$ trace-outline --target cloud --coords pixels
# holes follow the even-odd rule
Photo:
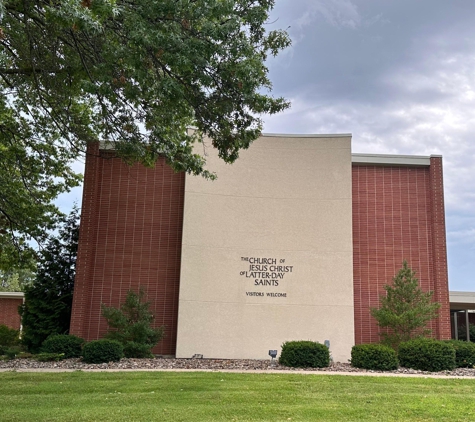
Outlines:
[[[473,255],[475,248],[475,145],[473,138],[475,119],[475,30],[472,19],[475,12],[475,3],[463,0],[448,3],[441,0],[401,1],[397,2],[361,1],[318,1],[296,0],[276,10],[290,28],[291,36],[298,35],[290,56],[268,62],[276,95],[284,95],[292,101],[292,109],[280,115],[265,118],[265,131],[288,133],[353,133],[353,152],[430,155],[443,154],[447,231],[451,287],[470,290],[475,266]]]
[[[338,28],[355,28],[361,25],[361,17],[355,4],[348,0],[315,0],[307,3],[307,8],[303,14],[296,20],[297,27],[302,28],[316,22],[321,18],[327,23]]]

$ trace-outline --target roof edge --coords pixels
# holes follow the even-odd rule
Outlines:
[[[265,132],[261,133],[261,137],[278,137],[301,138],[333,138],[348,137],[352,137],[351,133],[329,134],[302,134],[280,133],[263,133]]]
[[[430,156],[405,155],[383,154],[366,154],[352,153],[352,164],[363,165],[367,164],[374,165],[385,165],[420,166],[430,166]]]
[[[22,292],[0,292],[0,298],[6,298],[19,299],[23,299],[24,297],[24,293]]]

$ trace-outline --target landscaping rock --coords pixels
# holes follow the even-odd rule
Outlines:
[[[117,362],[98,364],[87,364],[78,359],[68,359],[57,362],[41,362],[31,359],[16,359],[8,361],[0,361],[0,370],[38,370],[42,371],[53,370],[215,370],[258,371],[283,370],[296,372],[309,371],[315,372],[378,373],[378,371],[360,369],[352,367],[349,363],[332,363],[328,368],[291,368],[280,365],[275,361],[267,360],[205,359],[179,359],[167,358],[145,359],[129,359],[125,358]],[[404,368],[400,368],[393,371],[379,372],[390,374],[427,375],[466,376],[475,377],[475,368],[458,368],[454,370],[435,373]]]

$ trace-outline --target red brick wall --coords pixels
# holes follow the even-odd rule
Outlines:
[[[77,267],[71,324],[71,333],[89,340],[101,338],[107,330],[106,322],[100,315],[100,304],[118,307],[124,300],[129,288],[137,291],[139,286],[143,286],[155,317],[155,326],[166,325],[166,336],[153,351],[158,354],[175,354],[182,230],[184,191],[184,174],[175,174],[163,160],[159,160],[154,169],[136,165],[129,167],[110,153],[99,151],[97,145],[89,147],[86,165]]]
[[[21,320],[18,311],[18,307],[22,305],[23,301],[22,299],[14,298],[0,298],[0,325],[5,325],[11,328],[20,329],[21,324]]]
[[[442,177],[442,163],[440,157],[432,157],[430,167],[416,167],[361,165],[353,165],[353,220],[355,339],[356,344],[379,341],[379,330],[369,311],[369,307],[378,307],[380,295],[384,294],[383,286],[390,283],[405,259],[411,268],[416,271],[422,290],[434,290],[434,299],[442,304],[439,318],[432,322],[430,326],[437,338],[450,338],[450,325],[445,234],[445,224]]]

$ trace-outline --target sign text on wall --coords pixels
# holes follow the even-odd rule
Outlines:
[[[240,276],[252,280],[254,286],[265,286],[278,287],[281,282],[283,281],[285,276],[293,271],[293,266],[289,265],[286,265],[286,260],[282,259],[262,257],[241,257],[241,261],[247,262],[248,266],[246,270],[240,272]],[[246,292],[246,296],[258,296],[281,297],[287,297],[286,292]]]

